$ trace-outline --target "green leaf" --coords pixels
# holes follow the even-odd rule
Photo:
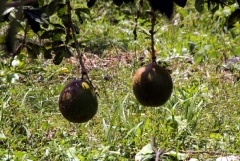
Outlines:
[[[67,58],[69,58],[73,56],[68,47],[64,46],[60,46],[58,47],[53,49],[55,54],[58,53],[62,52],[65,54],[63,56]]]
[[[74,29],[76,34],[79,34],[80,32],[80,30],[76,24],[72,24],[72,25]]]
[[[193,52],[196,46],[196,43],[192,42],[188,42],[188,45],[190,52]]]
[[[28,53],[28,55],[32,58],[36,59],[37,57],[40,53],[40,47],[36,44],[35,44],[28,42],[26,45]]]
[[[150,143],[146,145],[136,154],[135,159],[135,161],[147,161],[152,159],[156,157],[155,156],[154,152]]]
[[[211,9],[211,13],[213,14],[217,11],[219,10],[219,4],[218,4]]]
[[[179,152],[171,151],[163,154],[169,155],[176,158],[178,160],[186,160],[188,156],[187,154],[181,153]]]
[[[67,5],[65,4],[60,4],[58,5],[58,9],[57,13],[59,17],[66,14],[67,12]]]
[[[3,132],[2,130],[0,133],[0,140],[6,140],[7,138]]]
[[[65,53],[63,52],[65,51],[60,51],[62,52],[58,52],[55,57],[54,56],[53,62],[55,65],[59,65],[62,61]]]
[[[78,12],[79,14],[82,13],[86,13],[84,14],[90,15],[90,10],[87,8],[78,8],[74,10],[76,11],[74,12]]]
[[[209,54],[210,57],[215,58],[221,58],[222,57],[222,53],[217,50],[212,50]]]
[[[16,8],[13,7],[11,7],[9,8],[2,13],[1,18],[2,23],[3,22],[7,20],[11,12],[12,11]]]
[[[237,46],[237,47],[233,49],[233,52],[235,56],[240,56],[240,46]]]
[[[45,50],[43,54],[44,54],[44,58],[47,59],[51,59],[52,57],[52,53],[51,55],[52,50],[50,49],[46,50]]]
[[[194,56],[194,60],[197,64],[201,63],[205,55],[205,50],[203,49],[199,50]]]
[[[25,17],[27,18],[30,25],[33,31],[36,33],[40,30],[40,24],[48,24],[48,16],[39,9],[37,8],[28,8],[30,7],[23,9],[24,11]],[[46,25],[45,27],[47,27]]]
[[[201,13],[203,11],[204,7],[204,0],[196,0],[195,3],[195,9],[199,12]]]
[[[0,3],[0,13],[2,13],[2,11],[4,8],[6,1],[7,0],[1,0]]]
[[[68,16],[69,15],[65,14],[60,16],[59,17],[64,25],[66,27],[67,27],[69,23]]]
[[[58,11],[57,10],[60,0],[55,0],[51,1],[51,2],[47,7],[47,14],[50,16],[54,14],[56,12],[54,11]]]
[[[235,27],[234,25],[239,21],[240,21],[240,9],[236,9],[229,17],[227,23],[228,30],[229,29],[231,29]]]
[[[16,36],[15,38],[17,31],[16,33],[16,28],[15,26],[17,22],[16,21],[12,21],[11,25],[10,23],[10,28],[8,29],[5,44],[6,44],[6,48],[9,53],[12,53],[14,50],[16,40],[15,42],[15,40]]]
[[[6,42],[6,36],[0,36],[0,44],[5,44]]]
[[[212,47],[211,45],[205,45],[204,48],[205,51],[210,51]]]
[[[65,30],[63,29],[55,29],[53,30],[46,31],[41,35],[41,39],[52,39],[52,38],[57,36],[58,35],[63,36],[61,35],[65,34]]]
[[[25,10],[24,8],[24,13],[26,17],[31,19],[35,21],[36,22],[41,23],[45,23],[47,22],[43,19],[42,18],[43,13],[40,9],[32,8],[26,8]],[[46,17],[46,15],[43,16]]]

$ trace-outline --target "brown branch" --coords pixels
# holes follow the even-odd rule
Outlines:
[[[66,37],[65,44],[67,45],[69,41],[70,31],[72,25],[71,12],[72,9],[70,5],[70,1],[66,1],[66,2],[68,5],[68,25],[66,31]]]
[[[164,153],[164,149],[163,149],[159,151],[156,149],[155,144],[155,137],[152,138],[152,143],[151,143],[153,151],[154,151],[156,155],[155,160],[155,161],[159,161],[159,157]]]
[[[24,0],[22,1],[15,1],[6,3],[5,6],[6,8],[13,7],[17,7],[22,5],[23,4],[31,3],[34,2],[38,1],[36,0]]]
[[[143,0],[140,0],[139,3],[139,7],[136,14],[135,20],[135,24],[133,32],[134,36],[134,40],[137,40],[137,32],[138,20],[140,13],[140,11],[143,5]]]
[[[151,23],[152,23],[150,32],[151,36],[151,43],[152,57],[152,63],[156,63],[155,49],[154,44],[155,44],[154,39],[154,33],[155,35],[154,28],[156,20],[156,17],[155,12],[152,8],[151,12],[152,16],[151,17]]]
[[[71,8],[70,0],[66,0],[66,4],[68,8],[68,15],[69,21],[68,19],[69,24],[68,24],[71,28],[74,41],[76,50],[77,50],[77,54],[81,68],[82,77],[87,74],[87,71],[84,64],[82,59],[82,55],[79,49],[78,40],[77,42],[76,33],[72,23],[71,14],[72,6]]]

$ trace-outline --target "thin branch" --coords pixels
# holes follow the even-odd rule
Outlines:
[[[35,2],[38,0],[24,0],[23,2],[21,1],[15,1],[6,3],[5,6],[6,8],[13,7],[17,7],[22,5],[20,4],[25,4]]]
[[[164,149],[163,149],[159,151],[156,149],[155,144],[155,137],[152,138],[152,143],[151,143],[153,151],[154,151],[156,155],[155,160],[155,161],[159,161],[159,157],[164,153]]]
[[[135,24],[133,32],[134,36],[134,40],[137,40],[137,32],[138,20],[140,13],[140,11],[143,5],[143,0],[140,0],[139,3],[139,7],[136,14],[135,20]]]
[[[72,6],[71,8],[70,0],[66,0],[66,2],[68,9],[68,16],[69,20],[68,20],[70,28],[71,28],[73,37],[75,44],[75,48],[76,48],[79,61],[81,67],[81,71],[82,75],[83,76],[87,74],[87,71],[84,64],[82,60],[82,55],[79,49],[78,42],[76,37],[76,33],[72,23],[71,14]]]
[[[151,12],[152,16],[151,19],[151,23],[152,23],[150,32],[151,36],[151,43],[152,57],[152,63],[156,63],[155,49],[154,44],[155,44],[154,39],[154,33],[155,35],[154,28],[156,20],[156,17],[155,12],[152,8]]]

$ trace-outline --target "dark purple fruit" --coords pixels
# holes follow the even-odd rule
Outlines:
[[[97,111],[98,107],[98,103],[96,95],[92,87],[87,80],[74,80],[70,82],[69,82],[62,91],[59,100],[59,108],[64,118],[71,122],[77,123],[81,123],[86,122],[93,118],[95,115]]]
[[[133,78],[132,86],[134,95],[141,105],[154,107],[164,105],[170,97],[173,89],[173,83],[170,75],[167,70],[161,67],[155,63],[151,63],[143,67],[139,68],[135,74]]]

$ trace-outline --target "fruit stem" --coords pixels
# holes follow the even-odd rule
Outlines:
[[[154,28],[156,21],[156,17],[155,12],[152,8],[151,13],[151,22],[152,24],[150,32],[151,36],[151,43],[152,57],[152,63],[156,63],[155,49],[154,46],[155,42],[154,41],[154,37],[155,31],[154,33]]]
[[[71,28],[74,41],[76,50],[77,52],[77,54],[81,68],[81,69],[82,79],[84,75],[87,75],[87,71],[83,62],[82,57],[83,56],[79,49],[78,43],[76,37],[76,33],[74,27],[72,23],[71,14],[72,6],[71,8],[70,0],[66,0],[66,4],[68,8],[68,20],[69,18],[68,23],[70,24],[68,24],[70,27]],[[68,41],[68,39],[65,40]]]
[[[139,1],[139,5],[136,15],[135,20],[135,24],[133,32],[134,36],[134,40],[137,40],[137,30],[138,20],[140,13],[140,11],[143,5],[143,0],[141,0]]]

